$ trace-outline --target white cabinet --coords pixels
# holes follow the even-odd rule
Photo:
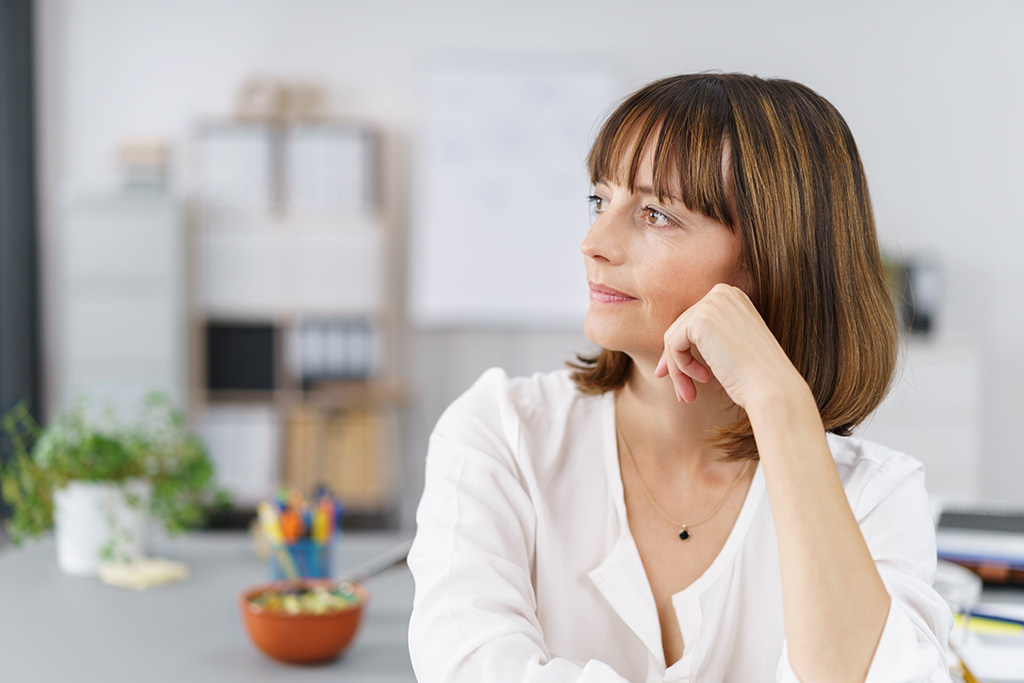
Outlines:
[[[98,415],[109,406],[121,420],[131,420],[142,407],[144,396],[151,390],[163,390],[180,406],[186,394],[186,361],[183,223],[179,204],[169,196],[156,192],[128,192],[79,197],[70,203],[64,215],[59,292],[59,402],[62,408],[70,407],[79,397],[87,397],[89,409]]]

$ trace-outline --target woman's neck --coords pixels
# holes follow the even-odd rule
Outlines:
[[[714,378],[706,384],[696,383],[697,399],[690,403],[682,403],[677,399],[671,378],[655,378],[654,371],[657,361],[634,357],[626,383],[616,394],[616,409],[619,426],[637,458],[653,459],[658,469],[687,470],[694,476],[709,469],[720,469],[722,453],[709,445],[706,440],[715,428],[733,424],[742,413]]]

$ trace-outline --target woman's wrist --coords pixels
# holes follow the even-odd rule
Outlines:
[[[796,375],[784,381],[773,382],[748,400],[745,410],[756,435],[759,428],[782,425],[793,426],[808,424],[820,425],[820,416],[814,396],[808,384],[800,375]]]

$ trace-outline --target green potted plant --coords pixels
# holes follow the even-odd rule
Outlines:
[[[229,503],[227,495],[216,487],[213,466],[201,441],[187,431],[183,415],[163,393],[148,395],[141,418],[129,428],[95,425],[86,420],[84,404],[79,403],[73,411],[60,415],[42,430],[21,403],[0,419],[11,448],[11,460],[0,468],[0,493],[13,510],[7,526],[12,542],[17,545],[55,526],[58,560],[65,572],[82,575],[95,574],[102,559],[129,561],[142,555],[150,519],[172,534],[201,524],[211,508]]]

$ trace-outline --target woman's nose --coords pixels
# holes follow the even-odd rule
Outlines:
[[[606,261],[614,264],[622,262],[623,250],[620,237],[615,229],[615,221],[611,211],[604,211],[596,216],[581,245],[581,250],[584,255],[589,258]]]

